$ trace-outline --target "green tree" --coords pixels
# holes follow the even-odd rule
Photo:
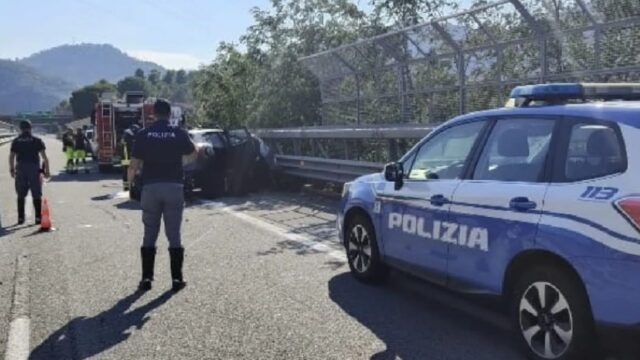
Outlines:
[[[149,74],[147,79],[153,86],[157,86],[159,84],[161,75],[159,70],[155,69],[152,69]]]
[[[162,79],[163,83],[169,85],[173,84],[175,75],[175,71],[173,70],[167,70],[164,75]]]
[[[137,68],[139,69],[136,69],[135,74],[134,72],[135,77],[141,78],[143,79],[145,78],[145,74],[143,70],[141,68]]]
[[[101,94],[108,92],[116,92],[116,86],[103,79],[96,83],[82,88],[73,92],[69,102],[75,119],[82,119],[90,116]]]
[[[151,87],[148,81],[142,78],[135,76],[131,76],[122,80],[117,83],[117,88],[118,92],[122,95],[128,91],[143,91],[146,96],[151,95]]]
[[[395,27],[405,27],[436,19],[450,13],[458,8],[458,1],[448,0],[370,0],[370,4],[373,9],[372,15],[375,22],[380,21]]]
[[[232,44],[222,43],[218,49],[215,61],[196,73],[193,80],[192,89],[194,96],[197,100],[196,115],[210,125],[218,125],[229,127],[245,124],[250,115],[248,105],[253,97],[252,84],[255,80],[256,72],[256,63],[247,55],[242,53]]]
[[[178,70],[175,76],[175,80],[177,84],[186,84],[188,80],[187,72],[186,71],[181,69],[182,70]]]

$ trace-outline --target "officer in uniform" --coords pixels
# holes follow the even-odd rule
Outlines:
[[[42,186],[40,179],[40,158],[44,163],[44,175],[49,178],[49,162],[46,154],[44,142],[39,138],[32,135],[31,130],[31,123],[27,120],[23,120],[20,124],[21,135],[14,139],[11,145],[9,162],[11,175],[15,180],[15,187],[18,198],[17,202],[18,210],[18,224],[24,224],[25,220],[25,199],[29,191],[31,191],[35,213],[35,223],[39,226],[41,219],[41,208]]]
[[[186,286],[182,272],[184,250],[182,246],[180,230],[184,206],[184,189],[183,156],[187,156],[187,161],[194,161],[197,157],[197,149],[185,130],[170,126],[171,106],[167,100],[157,100],[154,105],[154,113],[156,121],[150,126],[138,132],[134,143],[128,176],[129,183],[134,186],[133,182],[137,173],[141,171],[142,192],[141,205],[143,213],[144,233],[143,243],[141,249],[142,271],[142,279],[138,288],[143,291],[151,289],[154,271],[154,263],[156,251],[156,243],[163,217],[165,232],[169,242],[170,265],[173,291],[178,291]]]

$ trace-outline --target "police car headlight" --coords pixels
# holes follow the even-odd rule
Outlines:
[[[350,188],[352,184],[351,182],[348,182],[343,185],[342,193],[342,197],[345,197],[349,192]]]

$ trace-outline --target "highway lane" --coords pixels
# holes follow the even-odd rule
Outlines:
[[[309,195],[287,194],[262,194],[240,199],[224,199],[213,202],[195,201],[186,209],[183,235],[186,249],[185,272],[189,287],[173,297],[168,291],[170,286],[166,240],[161,234],[153,291],[142,295],[135,292],[140,273],[138,251],[142,233],[141,214],[136,204],[121,196],[118,176],[56,174],[64,167],[60,143],[50,138],[47,142],[55,175],[46,187],[57,232],[34,235],[34,227],[12,228],[0,238],[0,312],[8,315],[15,257],[22,253],[28,255],[30,266],[29,276],[32,359],[414,359],[520,359],[502,318],[491,307],[474,305],[474,301],[447,292],[399,274],[393,274],[389,284],[379,287],[364,286],[352,280],[335,239],[334,224],[334,202]],[[14,224],[16,219],[13,192],[5,161],[0,161],[0,204],[3,224]],[[6,334],[0,334],[0,352],[4,352]],[[1,316],[0,329],[7,329],[6,316]],[[0,147],[0,158],[7,158],[7,147]]]

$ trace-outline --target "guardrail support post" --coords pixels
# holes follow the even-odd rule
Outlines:
[[[391,139],[388,141],[389,147],[389,159],[387,160],[394,161],[395,161],[399,159],[399,148],[398,143],[396,139]]]

